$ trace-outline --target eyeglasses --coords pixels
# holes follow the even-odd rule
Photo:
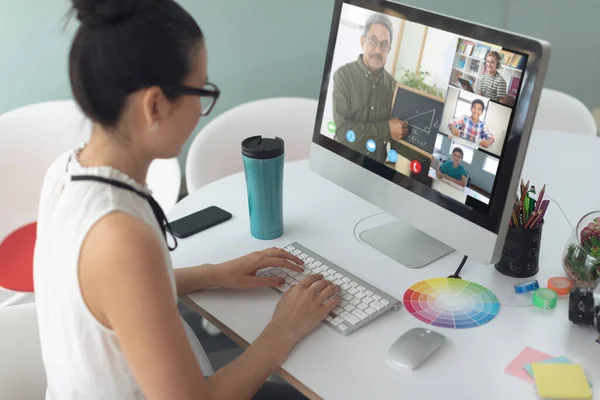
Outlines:
[[[214,106],[220,94],[220,91],[217,86],[211,83],[206,83],[205,88],[197,88],[184,85],[163,86],[162,88],[165,93],[169,95],[185,95],[200,96],[200,103],[202,108],[201,115],[204,116],[208,115]]]
[[[382,52],[388,52],[391,48],[390,43],[386,40],[382,41],[378,41],[378,39],[374,36],[370,36],[369,38],[368,36],[368,41],[371,46],[375,47],[379,46]]]

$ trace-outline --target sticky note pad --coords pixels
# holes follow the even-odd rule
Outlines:
[[[572,363],[567,357],[561,356],[562,357],[553,358],[542,361],[539,361],[539,363],[548,364],[572,364]],[[523,367],[530,375],[533,379],[534,376],[532,368],[531,363],[523,365]],[[592,387],[592,383],[590,379],[587,379],[590,386],[591,387]]]
[[[581,365],[573,364],[559,364],[541,363],[533,362],[532,367],[539,396],[548,399],[562,399],[583,400],[592,399],[592,393]]]
[[[519,354],[505,369],[505,373],[519,378],[531,383],[534,383],[534,380],[523,367],[524,364],[527,364],[554,358],[554,357],[550,355],[536,350],[529,347],[525,347]]]
[[[572,364],[572,363],[567,357],[561,356],[562,357],[551,358],[546,360],[538,361],[540,363],[544,363],[544,364],[548,363],[555,364]],[[533,379],[534,376],[532,368],[531,363],[528,363],[523,365],[523,367],[529,374]]]

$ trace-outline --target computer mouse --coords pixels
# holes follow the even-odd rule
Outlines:
[[[443,345],[446,337],[429,329],[420,328],[414,328],[406,332],[394,342],[389,351],[389,357],[394,364],[413,370],[420,366],[430,355]]]

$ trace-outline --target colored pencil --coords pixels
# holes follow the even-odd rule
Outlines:
[[[536,223],[534,226],[535,227],[539,226],[543,221],[549,204],[549,200],[544,200],[542,203],[541,209],[538,216]]]
[[[522,227],[526,229],[531,227],[536,219],[537,215],[538,215],[536,211],[533,211],[531,214],[531,215],[526,223],[526,224]]]
[[[542,189],[539,194],[536,206],[536,211],[540,211],[539,210],[541,206],[542,202],[545,192],[546,185],[544,184],[543,188]]]

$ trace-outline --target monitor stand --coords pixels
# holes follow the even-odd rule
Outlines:
[[[363,231],[359,235],[360,239],[367,244],[403,265],[409,268],[421,268],[451,253],[455,250],[449,247],[419,230],[411,226],[400,221],[390,223]]]

